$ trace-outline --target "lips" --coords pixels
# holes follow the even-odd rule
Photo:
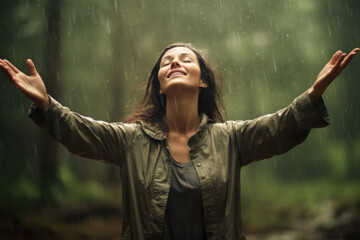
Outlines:
[[[185,76],[186,74],[186,72],[182,70],[178,69],[176,70],[174,70],[170,71],[170,72],[167,76],[167,78],[169,78],[173,76]]]

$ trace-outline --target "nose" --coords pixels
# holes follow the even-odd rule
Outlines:
[[[177,58],[174,58],[171,63],[171,68],[181,67],[180,66],[180,64]]]

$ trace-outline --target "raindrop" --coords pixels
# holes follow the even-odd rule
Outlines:
[[[76,20],[74,11],[72,9],[72,16],[74,24],[76,23]]]
[[[117,0],[114,0],[114,5],[115,11],[116,13],[118,9],[118,5]]]
[[[35,155],[38,155],[38,152],[37,147],[34,143],[34,149]]]
[[[179,112],[176,98],[174,98],[175,108],[176,112]]]
[[[109,36],[111,34],[110,27],[109,19],[106,20],[107,29]]]
[[[273,28],[272,21],[271,17],[269,17],[270,28]]]
[[[273,62],[274,71],[277,72],[277,68],[276,61],[274,59]]]
[[[124,67],[124,75],[126,82],[128,79],[126,69]]]
[[[332,34],[331,36],[331,29],[329,25],[327,25],[329,38],[331,38]]]

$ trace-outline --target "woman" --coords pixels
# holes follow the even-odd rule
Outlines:
[[[0,66],[9,78],[33,103],[29,116],[39,125],[48,129],[50,134],[75,154],[116,164],[120,167],[123,187],[123,204],[124,218],[122,239],[245,239],[240,230],[240,168],[248,163],[267,158],[287,151],[304,140],[311,128],[328,126],[326,110],[321,97],[328,86],[341,72],[360,49],[357,48],[347,55],[340,51],[336,52],[320,73],[312,87],[293,101],[288,107],[273,114],[249,121],[223,121],[218,105],[221,100],[215,81],[214,73],[198,51],[188,44],[179,44],[169,45],[160,55],[151,73],[143,102],[126,123],[106,123],[81,116],[62,106],[47,94],[44,84],[31,60],[26,61],[31,74],[27,76],[6,60],[0,60]]]

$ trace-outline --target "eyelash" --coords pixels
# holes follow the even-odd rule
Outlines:
[[[193,61],[189,60],[184,60],[181,62],[190,63]],[[166,63],[162,64],[163,67],[171,64],[170,63],[169,61],[168,63]]]

